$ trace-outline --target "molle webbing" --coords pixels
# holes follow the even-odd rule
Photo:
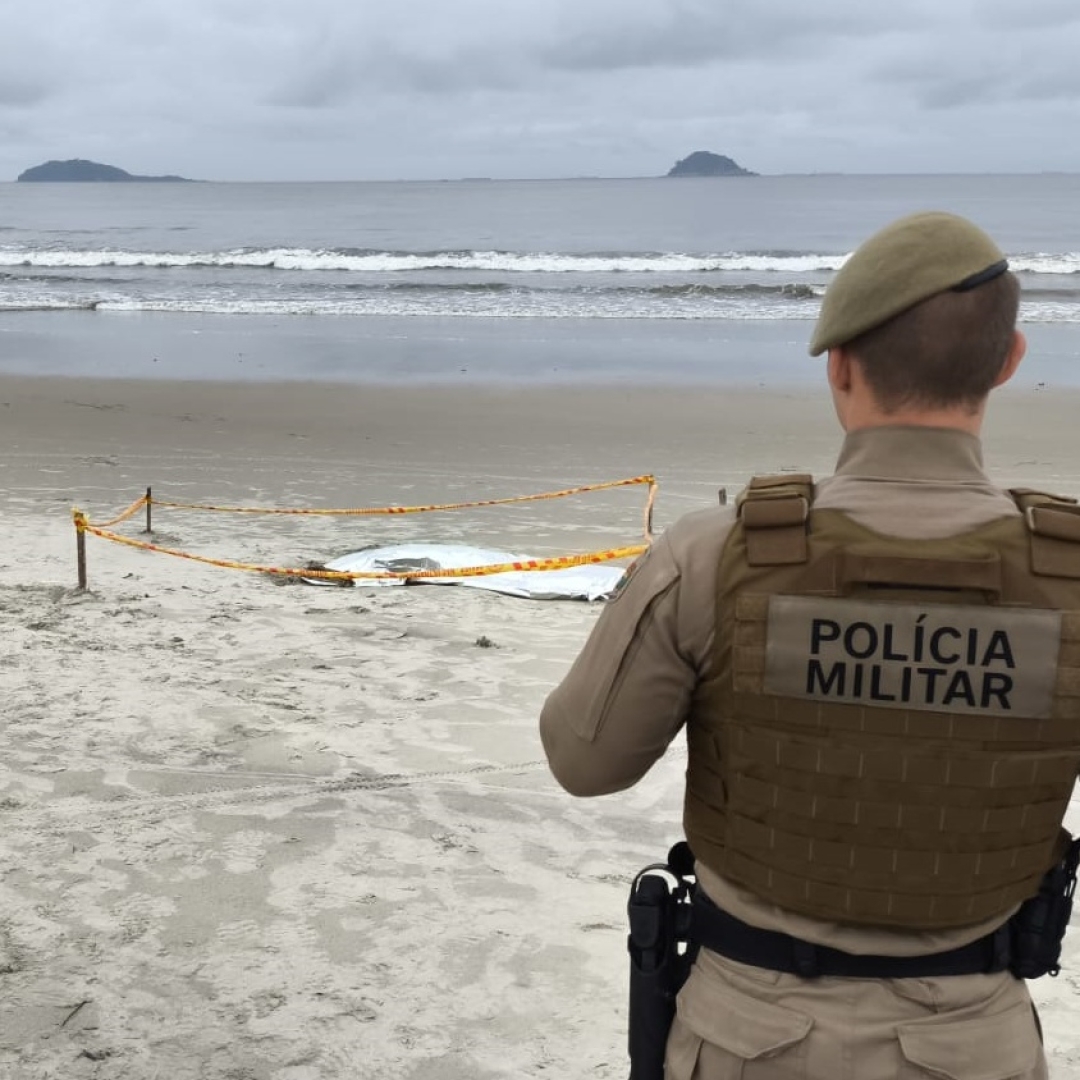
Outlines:
[[[837,511],[812,511],[798,524],[795,502],[812,499],[777,482],[763,499],[751,488],[741,506],[787,501],[788,510],[735,526],[721,561],[716,678],[709,681],[688,727],[690,749],[685,818],[687,836],[697,856],[720,874],[788,910],[849,923],[910,928],[942,928],[972,924],[1006,912],[1035,891],[1040,877],[1053,860],[1061,822],[1080,764],[1080,542],[1060,535],[1080,523],[1072,504],[1035,504],[1038,533],[1018,517],[999,521],[964,536],[940,541],[897,541],[871,533]],[[1045,716],[981,715],[972,711],[850,704],[765,693],[770,596],[819,596],[825,613],[832,597],[846,596],[873,603],[957,604],[1017,611],[1060,609],[1060,643],[1050,707]],[[1030,570],[1034,547],[1044,537],[1064,547],[1051,550],[1052,578]],[[807,554],[798,562],[793,557],[801,530]],[[753,564],[749,551],[780,556]]]

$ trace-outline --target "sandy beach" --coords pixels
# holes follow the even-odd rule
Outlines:
[[[824,391],[554,387],[483,389],[0,377],[0,488],[0,678],[5,700],[0,777],[0,1076],[14,1080],[87,1077],[102,1080],[490,1080],[625,1077],[625,901],[630,878],[678,837],[685,751],[678,744],[635,790],[600,800],[572,800],[548,776],[535,726],[539,709],[599,614],[598,604],[520,600],[461,588],[320,588],[195,563],[87,537],[89,589],[77,590],[72,506],[103,522],[151,487],[160,500],[311,509],[457,502],[523,495],[651,473],[659,479],[656,527],[739,489],[753,471],[831,471],[840,438]],[[388,518],[275,517],[154,510],[155,541],[217,559],[298,567],[384,541],[462,542],[548,557],[639,541],[643,490],[630,488],[547,502]],[[1001,483],[1080,495],[1076,433],[1080,391],[1017,390],[996,397],[986,429],[986,466]],[[1080,1078],[1080,927],[1073,925],[1061,977],[1034,983],[1054,1078]],[[1080,831],[1080,801],[1068,824]],[[139,538],[140,518],[122,528]]]

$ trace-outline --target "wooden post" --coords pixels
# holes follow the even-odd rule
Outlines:
[[[144,531],[148,534],[152,532],[152,513],[151,509],[152,505],[152,497],[151,486],[146,487],[145,503],[146,509],[146,522]]]
[[[658,486],[655,479],[651,479],[649,484],[646,503],[644,510],[644,532],[646,541],[651,544],[653,540],[653,510]]]
[[[80,511],[76,509],[73,514],[77,537],[77,560],[78,588],[83,590],[87,589],[87,573],[85,539],[85,515]]]

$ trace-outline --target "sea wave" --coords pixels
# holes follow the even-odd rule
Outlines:
[[[318,249],[283,247],[180,252],[144,251],[98,248],[46,247],[0,245],[0,267],[79,270],[108,267],[158,269],[201,268],[238,268],[310,272],[331,271],[376,274],[393,274],[423,271],[460,271],[535,274],[668,274],[749,273],[828,274],[845,264],[848,254],[773,252],[682,253],[678,252],[520,252],[488,250],[401,251],[346,248]],[[1032,275],[1080,275],[1080,252],[1061,253],[1029,253],[1010,256],[1011,268],[1020,273]]]
[[[393,281],[385,283],[347,283],[325,287],[332,291],[360,293],[374,292],[395,293],[405,295],[469,293],[482,294],[516,293],[534,291],[551,295],[557,293],[581,296],[636,296],[646,301],[671,298],[733,299],[763,297],[783,297],[793,299],[819,298],[824,295],[825,286],[791,282],[778,284],[742,283],[718,285],[699,283],[688,283],[653,285],[583,285],[579,284],[540,286],[534,281],[527,286],[498,281],[470,282]],[[313,289],[325,289],[320,285],[313,285]]]
[[[673,320],[752,321],[815,319],[820,308],[816,298],[804,297],[795,300],[781,296],[749,302],[730,298],[722,302],[706,302],[694,297],[669,298],[667,302],[651,304],[614,292],[598,295],[560,293],[552,290],[519,290],[509,294],[413,296],[396,292],[374,290],[364,295],[349,297],[244,298],[225,295],[194,297],[120,297],[97,299],[53,297],[0,297],[0,312],[140,312],[262,317],[267,316],[403,316],[407,317]],[[1024,302],[1022,321],[1030,323],[1080,323],[1080,303]]]
[[[781,303],[729,305],[723,307],[689,303],[660,305],[648,308],[628,300],[621,302],[614,296],[603,300],[579,298],[576,302],[564,296],[529,292],[521,292],[494,302],[473,302],[446,300],[440,303],[411,301],[403,297],[371,295],[353,299],[285,299],[167,298],[103,300],[84,305],[63,303],[57,305],[57,310],[80,308],[102,312],[153,312],[261,316],[387,316],[477,318],[610,319],[683,320],[723,319],[750,321],[816,317],[817,305],[808,303],[802,310]],[[33,310],[45,310],[43,304],[36,304]]]
[[[584,284],[582,279],[520,279],[516,282],[428,281],[389,278],[378,282],[330,281],[315,278],[291,280],[288,288],[247,283],[191,281],[163,290],[146,280],[104,282],[65,275],[22,276],[6,285],[0,280],[0,310],[39,310],[164,311],[231,314],[409,315],[574,318],[715,318],[748,319],[801,317],[816,312],[822,288],[784,280],[774,285],[751,283],[612,284],[612,278]]]
[[[149,252],[103,249],[37,248],[0,246],[0,266],[52,268],[139,267],[167,269],[208,267],[303,271],[339,271],[369,273],[398,273],[430,270],[514,273],[642,273],[675,274],[722,272],[778,272],[803,273],[835,271],[846,256],[737,253],[699,255],[671,252],[641,253],[589,253],[478,251],[445,251],[417,252],[350,249],[317,250],[300,248],[250,248],[204,252]]]
[[[1058,254],[1028,254],[1008,257],[1010,269],[1016,273],[1038,275],[1059,275],[1066,276],[1080,273],[1080,253],[1062,253]]]
[[[47,312],[70,311],[96,311],[99,305],[98,301],[76,300],[67,300],[60,298],[12,298],[0,296],[0,312]]]
[[[407,295],[454,293],[496,294],[527,290],[589,294],[631,294],[646,298],[714,297],[785,297],[794,299],[819,298],[824,295],[825,285],[801,282],[708,284],[700,282],[669,283],[656,285],[636,284],[578,284],[559,277],[548,285],[534,278],[526,284],[513,281],[448,279],[443,281],[398,279],[327,282],[324,278],[314,277],[305,282],[298,280],[291,283],[291,288],[314,293],[346,293],[389,292]],[[71,273],[42,273],[28,270],[21,273],[0,272],[0,288],[10,282],[10,287],[23,289],[68,287],[123,292],[140,287],[137,278],[132,276],[93,275],[89,277]],[[220,282],[202,288],[223,288]]]

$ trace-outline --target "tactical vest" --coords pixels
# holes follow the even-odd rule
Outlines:
[[[1062,821],[1080,769],[1080,505],[1028,490],[1010,492],[1023,513],[944,540],[884,538],[835,510],[812,509],[813,480],[800,476],[756,477],[740,499],[738,519],[720,558],[714,674],[701,685],[688,725],[689,758],[684,819],[686,835],[696,856],[717,873],[787,910],[842,923],[918,929],[956,928],[995,917],[1035,893],[1041,877],[1062,851]]]

